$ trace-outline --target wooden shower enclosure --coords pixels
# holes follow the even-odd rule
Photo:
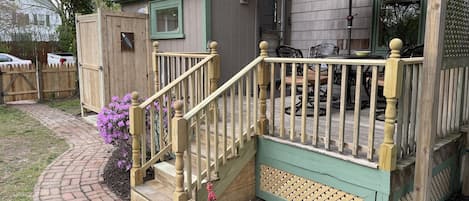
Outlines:
[[[78,16],[76,24],[77,36],[77,45],[80,93],[80,97],[83,115],[88,111],[98,112],[111,101],[112,96],[117,96],[121,97],[133,91],[137,91],[147,97],[150,93],[151,82],[152,78],[149,59],[150,59],[150,40],[148,34],[148,16],[145,14],[99,11],[93,14]]]

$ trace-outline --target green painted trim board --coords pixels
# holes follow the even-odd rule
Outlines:
[[[265,164],[289,172],[293,174],[319,182],[329,186],[337,188],[355,195],[369,195],[369,193],[375,194],[375,190],[385,194],[390,194],[390,173],[370,168],[327,156],[307,150],[276,142],[260,137],[258,143],[258,153],[256,163],[256,171],[259,171],[260,164]],[[257,192],[261,191],[256,187]],[[258,174],[256,177],[259,180]]]
[[[211,0],[202,0],[202,32],[203,30],[202,37],[203,37],[202,40],[203,43],[202,47],[208,48],[208,43],[211,39],[211,15],[212,11],[211,6]]]

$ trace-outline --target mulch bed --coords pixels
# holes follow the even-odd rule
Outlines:
[[[121,199],[124,201],[130,201],[130,171],[126,171],[117,167],[117,162],[121,154],[118,149],[115,149],[112,154],[107,163],[105,167],[103,177],[104,177],[104,181],[111,191],[115,193]],[[146,181],[154,179],[154,172],[151,168],[147,170],[146,178],[145,176],[143,181]]]

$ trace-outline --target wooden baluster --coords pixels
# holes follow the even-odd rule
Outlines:
[[[331,129],[332,125],[331,116],[332,106],[331,108],[332,103],[333,83],[334,76],[333,72],[333,68],[332,64],[328,64],[328,79],[327,88],[326,107],[326,126],[324,142],[325,146],[325,149],[328,150],[330,149],[331,139]],[[361,86],[357,78],[357,86]],[[357,75],[361,75],[362,74],[358,72],[358,68],[357,71]]]
[[[269,69],[265,62],[262,61],[259,65],[257,69],[258,71],[257,75],[258,77],[257,79],[260,90],[259,97],[259,122],[258,127],[259,133],[256,134],[260,135],[264,135],[268,134],[268,127],[269,121],[267,118],[266,113],[266,109],[267,87],[269,83],[270,79],[269,75],[270,77]],[[264,58],[268,57],[267,48],[268,50],[268,44],[266,41],[262,41],[259,45],[260,51],[260,56]]]
[[[270,126],[270,135],[272,135],[274,134],[275,124],[275,90],[277,90],[275,87],[275,64],[273,63],[271,63],[271,67],[270,72],[271,70],[270,81],[270,117],[271,121]]]
[[[296,101],[295,103],[296,97],[296,86],[297,68],[296,63],[292,63],[292,73],[291,71],[292,77],[291,87],[290,102],[290,133],[289,137],[290,141],[294,141],[295,133],[295,126],[296,106]]]
[[[243,101],[242,97],[243,87],[243,81],[241,78],[238,82],[237,88],[238,90],[238,122],[239,128],[238,126],[239,132],[239,146],[241,150],[244,146],[244,139],[243,135],[244,131],[243,116]]]
[[[160,42],[157,41],[153,42],[152,62],[153,71],[154,77],[154,91],[155,93],[159,91],[160,89],[160,78],[159,73],[160,73],[159,68],[159,66],[160,68],[157,54],[159,49],[159,43]]]
[[[222,103],[222,122],[223,144],[223,165],[225,165],[227,161],[227,146],[228,148],[227,141],[227,112],[228,114],[227,107],[227,92],[225,92],[224,94],[223,92]],[[232,140],[234,141],[234,137]]]
[[[280,99],[280,115],[279,113],[280,119],[280,131],[279,136],[280,138],[284,138],[285,134],[285,106],[286,88],[285,78],[286,76],[286,65],[285,63],[281,63],[281,80]]]
[[[183,114],[183,102],[179,100],[174,103],[175,112],[175,116],[171,121],[173,122],[172,133],[174,135],[172,138],[172,151],[174,151],[176,156],[175,165],[176,173],[175,190],[173,194],[173,201],[187,201],[187,193],[184,189],[184,160],[183,155],[186,150],[187,144],[187,119],[182,118]]]
[[[308,71],[308,67],[306,63],[304,64],[303,65],[303,71],[302,90],[302,98],[301,121],[301,143],[304,144],[306,143],[306,120],[307,116],[306,115],[308,95]]]
[[[396,146],[394,142],[393,138],[395,131],[396,108],[396,104],[401,92],[402,78],[402,66],[400,58],[400,50],[402,47],[402,41],[399,39],[393,39],[390,43],[391,53],[390,58],[386,61],[385,72],[384,95],[386,99],[385,121],[384,130],[384,142],[380,145],[379,154],[379,169],[386,171],[391,171],[396,169],[397,154]]]
[[[345,122],[346,104],[347,88],[348,68],[347,64],[342,66],[341,87],[340,103],[339,124],[339,136],[338,147],[338,151],[342,153],[344,149],[344,142],[345,126]]]
[[[130,128],[130,132],[132,136],[132,162],[131,177],[130,175],[131,181],[131,187],[134,187],[138,185],[143,183],[143,177],[141,169],[140,170],[141,164],[141,141],[140,137],[143,133],[144,128],[143,124],[144,120],[143,109],[139,107],[138,96],[138,92],[132,92],[132,104],[129,112]]]
[[[320,109],[319,107],[320,97],[319,92],[320,94],[320,81],[319,83],[320,77],[320,64],[315,64],[315,80],[314,99],[314,108],[313,127],[312,146],[317,146],[319,138],[319,113]]]
[[[246,131],[247,135],[247,141],[250,141],[251,139],[251,99],[251,86],[252,88],[251,79],[252,71],[251,71],[246,75],[245,80],[246,84],[245,87],[246,105],[246,121],[247,127]]]
[[[231,145],[232,153],[231,151],[233,157],[237,156],[236,137],[235,132],[236,125],[235,114],[235,86],[232,86],[230,89],[230,111],[231,129],[231,135],[232,141]]]
[[[371,88],[370,100],[370,104],[369,125],[368,142],[367,159],[371,161],[372,161],[374,152],[374,146],[375,128],[376,108],[377,91],[378,73],[378,67],[376,66],[372,66]]]
[[[455,111],[456,115],[456,119],[455,123],[456,131],[459,132],[461,128],[463,117],[462,119],[462,114],[463,106],[462,108],[463,100],[463,94],[464,76],[463,78],[464,72],[464,68],[459,68],[458,71],[457,91],[458,96],[457,99]]]

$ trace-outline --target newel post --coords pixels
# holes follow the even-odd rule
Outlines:
[[[212,41],[209,45],[210,51],[210,55],[214,55],[215,56],[213,59],[209,61],[208,66],[209,85],[210,89],[210,94],[214,92],[218,87],[218,82],[220,78],[220,59],[217,50],[218,43],[216,41]]]
[[[267,87],[269,83],[270,79],[270,70],[263,60],[258,66],[257,71],[257,75],[258,85],[260,89],[259,98],[259,110],[260,110],[258,130],[259,131],[258,135],[264,135],[268,134],[268,128],[269,120],[267,119],[266,112]],[[261,41],[259,45],[260,51],[260,57],[266,58],[268,55],[267,48],[268,50],[268,43],[265,41]]]
[[[187,127],[187,121],[183,117],[183,103],[180,99],[174,103],[175,115],[172,119],[172,151],[175,152],[176,158],[175,164],[176,174],[175,190],[173,194],[173,201],[187,201],[187,193],[184,188],[184,161],[183,154],[187,147],[187,134],[188,136]]]
[[[390,41],[391,56],[387,59],[385,67],[385,72],[384,89],[383,93],[386,99],[385,121],[384,128],[384,142],[380,145],[379,154],[379,169],[386,171],[392,171],[396,169],[397,155],[397,148],[394,141],[395,125],[396,116],[397,112],[396,107],[397,101],[401,94],[402,78],[403,73],[402,70],[402,64],[400,58],[400,50],[403,45],[401,39],[394,39]]]
[[[141,164],[141,136],[143,133],[144,124],[143,119],[144,121],[143,110],[138,106],[139,104],[138,99],[139,97],[137,92],[132,92],[132,101],[129,113],[130,127],[130,133],[132,136],[132,166],[130,178],[132,187],[143,183],[143,177],[141,169],[140,170]]]
[[[160,90],[159,69],[159,65],[158,56],[157,54],[159,50],[159,43],[160,42],[156,41],[154,42],[153,43],[152,61],[152,65],[154,77],[155,93],[159,91]]]
[[[218,43],[216,41],[212,41],[209,45],[210,51],[210,55],[214,55],[213,59],[208,62],[208,67],[209,87],[209,92],[210,94],[214,92],[218,87],[218,83],[220,78],[220,59],[217,50]],[[210,111],[209,119],[213,120],[214,122],[213,123],[217,122],[216,121],[215,114],[216,107],[216,103],[212,103],[210,107]]]

